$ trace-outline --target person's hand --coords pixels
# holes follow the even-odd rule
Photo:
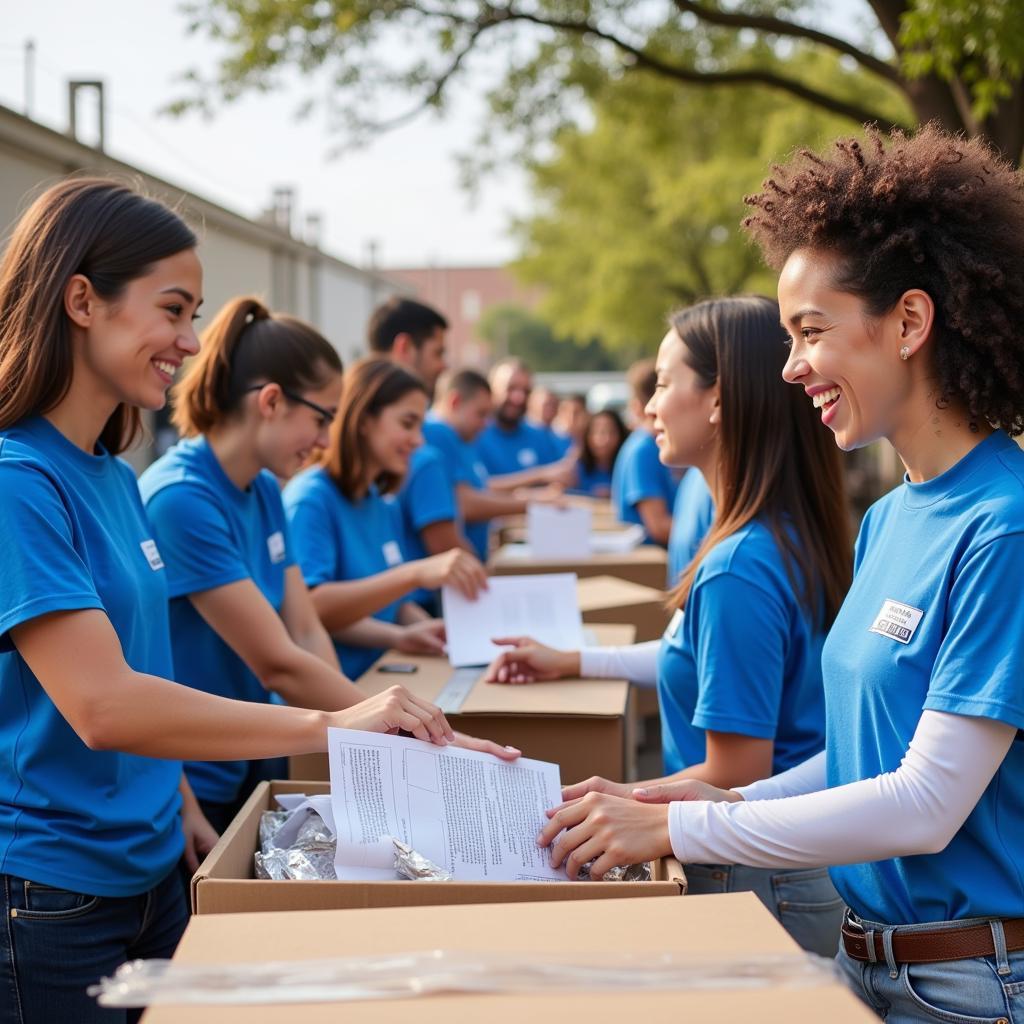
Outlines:
[[[516,684],[551,680],[579,675],[579,652],[562,651],[542,645],[528,637],[505,637],[492,639],[493,644],[514,648],[498,655],[488,668],[484,678],[486,682]]]
[[[563,787],[562,792],[563,801],[567,803],[574,801],[591,792],[612,795],[626,799],[631,798],[634,791],[634,785],[627,783],[616,783],[599,776],[594,776],[586,780],[569,786]]]
[[[402,686],[397,685],[341,711],[333,712],[330,717],[330,726],[378,733],[395,734],[403,730],[416,738],[440,745],[448,745],[454,741],[455,734],[441,710],[429,702],[417,697]]]
[[[569,508],[570,502],[561,485],[554,484],[530,488],[519,488],[514,493],[515,497],[528,503],[535,503],[548,504],[560,508]]]
[[[556,868],[564,863],[567,876],[574,881],[581,867],[592,860],[590,875],[593,880],[599,880],[612,868],[651,860],[671,853],[668,823],[668,808],[664,805],[649,806],[634,800],[599,793],[590,793],[580,799],[547,811],[550,820],[538,837],[537,842],[540,847],[551,847],[550,864]]]
[[[395,647],[400,651],[407,654],[440,655],[444,654],[445,630],[443,619],[427,619],[400,627],[400,632],[396,640]]]
[[[684,779],[672,782],[658,783],[639,788],[632,788],[629,794],[635,800],[646,803],[667,803],[675,801],[688,801],[695,800],[717,802],[738,802],[743,800],[742,796],[733,790],[720,789],[700,780],[692,779]],[[563,796],[569,800],[568,794],[563,791]]]
[[[448,551],[422,559],[417,562],[417,585],[425,590],[435,590],[445,586],[453,587],[470,600],[475,599],[481,590],[487,590],[487,576],[483,565],[475,556],[460,548],[453,548]]]
[[[506,761],[513,761],[521,757],[521,751],[511,746],[502,746],[492,741],[469,736],[460,732],[455,732],[455,739],[453,745],[462,748],[492,754]]]
[[[182,799],[181,821],[185,840],[184,857],[189,870],[194,873],[219,839],[219,836],[204,815],[195,797]]]

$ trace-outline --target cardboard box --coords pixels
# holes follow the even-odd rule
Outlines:
[[[682,895],[686,888],[685,876],[679,863],[670,857],[653,865],[655,879],[650,882],[508,883],[419,883],[402,879],[393,882],[285,881],[256,880],[253,876],[253,858],[258,846],[259,819],[264,811],[278,808],[274,798],[278,793],[329,793],[329,783],[308,781],[261,782],[191,880],[191,901],[194,914],[219,914],[258,911],[310,910],[558,900],[603,899],[648,896]]]
[[[630,694],[628,682],[612,680],[568,680],[525,686],[489,684],[480,680],[465,700],[460,713],[447,716],[454,729],[518,748],[528,757],[560,764],[563,783],[571,783],[597,774],[617,782],[632,778],[633,753],[632,738],[627,720]],[[357,682],[368,697],[399,683],[426,700],[435,701],[454,671],[446,659],[389,652]],[[323,780],[330,778],[326,754],[311,754],[290,758],[289,778]],[[631,625],[606,625],[593,626],[598,643],[612,645],[632,643],[636,632]],[[417,665],[417,672],[405,675],[380,672],[380,665],[394,662]]]
[[[696,897],[490,906],[456,906],[331,912],[200,916],[192,919],[173,959],[180,964],[207,964],[390,954],[439,948],[456,951],[548,956],[579,953],[595,964],[615,964],[621,952],[654,956],[663,952],[731,960],[766,954],[796,954],[797,946],[751,893],[739,893]],[[806,988],[742,987],[726,990],[588,992],[500,994],[443,993],[417,999],[251,1006],[194,1006],[154,1007],[143,1017],[143,1024],[278,1024],[296,1021],[313,1024],[407,1024],[411,1021],[452,1024],[521,1024],[525,1021],[570,1021],[588,1024],[681,1024],[870,1024],[878,1020],[845,986],[825,976],[821,984]]]
[[[664,588],[667,577],[667,554],[664,548],[653,545],[643,545],[625,554],[592,554],[587,559],[564,561],[526,557],[514,545],[504,545],[493,554],[488,564],[489,571],[496,575],[551,573],[575,573],[581,577],[608,575],[655,589]]]
[[[669,615],[664,606],[665,590],[645,586],[609,575],[584,577],[578,581],[577,590],[579,604],[584,623],[626,623],[634,626],[636,630],[635,642],[639,643],[651,640],[660,639],[668,623]]]

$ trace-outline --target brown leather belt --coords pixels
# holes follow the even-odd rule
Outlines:
[[[893,959],[898,963],[929,963],[996,955],[991,927],[986,923],[962,928],[950,928],[909,932],[896,930],[892,937]],[[844,922],[842,928],[842,941],[847,954],[857,961],[886,963],[882,931],[873,931],[874,958],[869,956],[867,933]],[[1024,949],[1024,918],[1002,919],[1008,953]]]

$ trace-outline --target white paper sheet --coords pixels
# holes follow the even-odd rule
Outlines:
[[[633,550],[642,544],[645,536],[643,527],[636,523],[620,530],[599,531],[592,533],[589,539],[592,553],[609,554],[624,554]]]
[[[590,508],[573,506],[561,508],[552,505],[533,503],[527,509],[527,538],[531,550],[537,558],[586,558],[591,553],[590,536],[592,516]]]
[[[488,582],[488,589],[471,602],[452,588],[441,589],[449,661],[455,667],[487,664],[503,650],[490,642],[494,637],[529,636],[549,646],[573,650],[583,646],[582,623],[577,594],[577,578],[575,574],[540,574],[491,577]]]
[[[340,880],[395,880],[394,849],[389,837],[396,837],[462,881],[566,881],[565,872],[549,866],[549,852],[536,846],[536,837],[547,820],[543,811],[561,802],[560,772],[557,765],[524,758],[508,764],[491,755],[453,747],[440,747],[414,739],[341,729],[328,729],[332,805],[337,836],[336,873]]]

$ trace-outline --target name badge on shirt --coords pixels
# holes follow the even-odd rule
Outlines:
[[[482,480],[487,480],[489,475],[487,470],[483,463],[479,461],[474,463],[474,469],[478,477]]]
[[[536,452],[530,448],[523,448],[518,453],[518,462],[522,467],[527,468],[532,466],[537,463],[538,459]]]
[[[668,638],[674,638],[678,633],[683,621],[684,611],[680,608],[675,611],[668,624],[664,635]]]
[[[887,598],[869,630],[897,641],[902,644],[909,644],[923,615],[923,610]]]
[[[402,563],[403,560],[400,548],[396,541],[392,540],[383,544],[382,551],[386,562],[389,567],[393,567]]]
[[[153,571],[157,571],[165,568],[165,565],[154,540],[148,539],[140,543],[140,547],[150,566]]]
[[[281,531],[276,531],[267,537],[267,545],[269,557],[272,564],[280,563],[285,559],[285,543],[283,535]]]

